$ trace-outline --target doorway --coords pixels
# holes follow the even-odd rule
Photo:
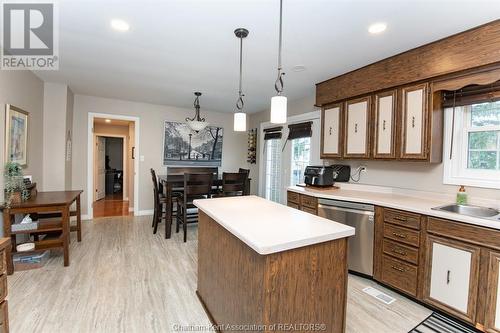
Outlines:
[[[133,215],[134,207],[129,203],[133,201],[135,189],[135,172],[134,153],[135,123],[131,121],[95,117],[93,120],[93,139],[94,143],[93,156],[93,196],[92,201],[93,217],[125,216]]]

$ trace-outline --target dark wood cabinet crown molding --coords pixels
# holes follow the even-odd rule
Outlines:
[[[489,23],[413,49],[317,84],[316,85],[316,105],[321,106],[338,101],[410,83],[426,80],[461,71],[500,62],[500,20],[496,20]]]

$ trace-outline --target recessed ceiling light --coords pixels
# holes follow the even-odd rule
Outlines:
[[[292,71],[297,72],[305,71],[306,69],[307,68],[303,65],[296,65],[292,67]]]
[[[119,19],[115,19],[111,20],[111,26],[114,30],[121,31],[128,31],[130,27],[128,23],[123,20]]]
[[[369,26],[368,31],[372,34],[377,34],[382,32],[386,30],[387,26],[387,24],[382,22],[378,22],[380,23],[375,23]]]
[[[111,119],[105,119],[106,124],[107,123],[110,123],[111,121]]]

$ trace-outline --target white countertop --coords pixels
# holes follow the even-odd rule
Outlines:
[[[354,228],[338,223],[255,196],[241,196],[239,197],[231,197],[195,200],[194,204],[210,217],[258,253],[264,255],[293,249],[346,237],[354,235]]]
[[[420,196],[411,196],[388,192],[366,191],[354,189],[356,187],[349,184],[351,188],[347,189],[342,188],[336,189],[316,189],[308,187],[291,186],[287,190],[320,198],[330,199],[370,204],[402,210],[413,212],[425,215],[437,217],[500,230],[500,220],[498,221],[472,217],[458,214],[434,210],[432,208],[448,204],[452,204],[454,200],[441,199],[423,194]],[[360,189],[364,188],[360,185]]]

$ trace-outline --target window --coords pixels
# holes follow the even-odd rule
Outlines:
[[[272,201],[277,202],[281,202],[281,139],[265,140],[265,198]]]
[[[446,109],[446,120],[447,128],[446,132],[445,167],[444,182],[450,184],[459,184],[492,188],[500,188],[500,101],[494,101],[467,105],[455,108],[455,120],[453,124],[453,108]],[[454,127],[453,136],[451,130],[452,126]],[[449,154],[451,145],[453,152]]]
[[[306,166],[310,165],[311,155],[311,140],[310,137],[294,139],[291,142],[291,173],[290,184],[295,185],[304,182],[304,173]]]

